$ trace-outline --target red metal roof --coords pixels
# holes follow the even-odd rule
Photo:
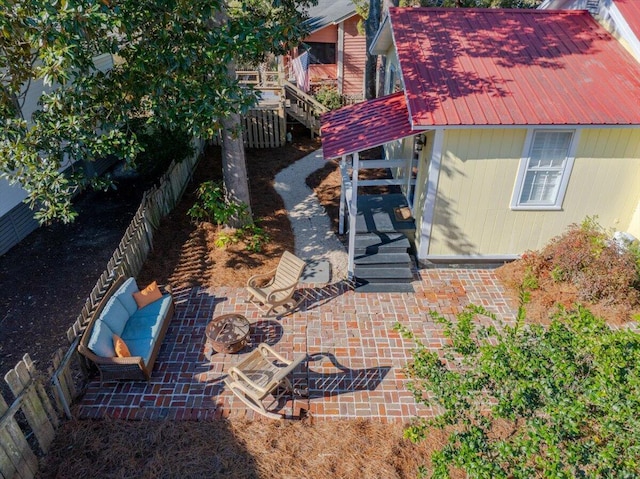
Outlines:
[[[323,153],[324,159],[329,159],[375,147],[417,133],[412,130],[409,120],[404,94],[400,92],[395,94],[367,101],[332,111],[322,116],[322,125],[321,129]]]
[[[640,2],[637,0],[614,0],[613,3],[615,4],[629,26],[637,38],[640,40]]]
[[[405,85],[408,107],[414,127],[466,125],[521,125],[640,124],[640,66],[630,54],[585,11],[476,9],[390,8],[391,27]]]

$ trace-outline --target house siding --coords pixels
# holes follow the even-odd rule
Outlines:
[[[305,42],[311,42],[334,43],[338,43],[338,29],[337,25],[330,25],[312,33],[302,41]]]
[[[526,135],[527,129],[493,129],[449,130],[445,134],[441,167],[428,255],[462,256],[473,255],[495,256],[520,254],[529,249],[539,249],[553,237],[563,232],[569,224],[582,221],[586,216],[597,215],[600,223],[607,228],[626,230],[629,226],[640,197],[640,130],[634,129],[583,129],[576,154],[576,158],[561,211],[514,211],[509,208]]]
[[[366,58],[366,39],[365,35],[358,32],[358,24],[361,19],[361,16],[356,15],[344,21],[343,25],[344,31],[344,44],[343,48],[344,54],[344,72],[342,90],[343,95],[362,98],[364,89],[364,77]]]

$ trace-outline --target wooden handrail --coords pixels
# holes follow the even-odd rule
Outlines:
[[[287,80],[283,78],[283,84],[293,95],[310,104],[314,106],[316,110],[320,113],[325,113],[329,111],[327,107],[320,103],[314,98],[301,90],[295,85]]]

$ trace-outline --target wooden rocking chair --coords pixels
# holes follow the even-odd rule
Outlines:
[[[294,393],[293,385],[287,377],[302,361],[306,359],[306,354],[301,354],[295,357],[293,361],[289,361],[277,353],[265,343],[261,343],[253,352],[238,365],[229,369],[228,376],[224,379],[225,383],[235,395],[253,410],[267,417],[274,419],[282,419],[282,415],[268,410],[262,401],[271,394],[273,400],[271,404],[278,403],[283,396],[288,393]]]
[[[249,301],[263,305],[269,308],[263,316],[282,315],[291,312],[298,306],[301,300],[295,300],[293,296],[295,292],[300,278],[306,266],[305,262],[287,251],[285,251],[282,256],[276,269],[268,273],[254,275],[248,280],[247,289],[251,296]],[[278,311],[279,307],[283,310]]]

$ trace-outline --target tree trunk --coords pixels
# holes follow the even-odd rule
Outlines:
[[[248,180],[241,122],[241,116],[237,113],[233,113],[222,119],[222,159],[223,179],[228,201],[238,203],[247,204],[247,218],[234,218],[228,226],[233,227],[240,227],[252,222],[252,218]],[[230,64],[228,70],[229,76],[235,79],[235,64]]]
[[[365,23],[366,42],[367,52],[367,56],[365,68],[365,99],[371,99],[376,97],[376,77],[377,55],[370,54],[369,50],[379,27],[380,21],[380,16],[381,0],[370,0],[368,17]]]

